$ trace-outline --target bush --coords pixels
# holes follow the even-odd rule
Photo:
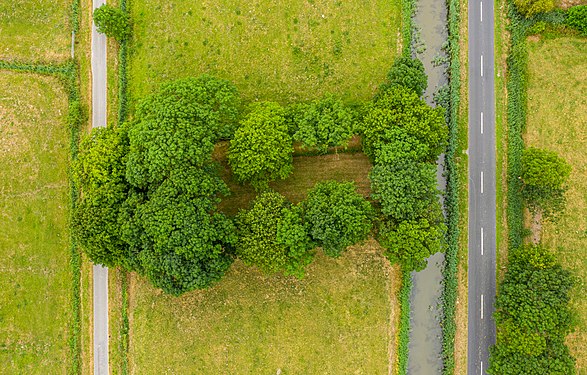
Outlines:
[[[284,116],[284,110],[279,104],[270,102],[257,103],[241,123],[230,143],[228,160],[234,174],[240,182],[249,182],[258,190],[268,189],[268,181],[287,178],[292,171],[292,157],[293,149],[292,140],[289,135]]]
[[[340,100],[331,95],[328,95],[322,99],[315,101],[305,107],[305,110],[297,125],[297,130],[294,135],[294,140],[300,141],[305,148],[317,148],[320,152],[325,153],[330,147],[346,146],[353,134],[354,126],[354,113]]]
[[[532,211],[540,210],[545,218],[553,217],[563,211],[565,203],[564,194],[571,169],[571,167],[567,162],[552,151],[530,147],[523,151],[521,161],[521,179],[523,183],[523,195]]]
[[[307,200],[303,203],[306,221],[312,238],[324,251],[328,256],[335,257],[339,256],[347,247],[365,239],[371,230],[373,210],[369,202],[355,191],[355,184],[349,182],[343,183],[328,181],[317,184],[313,189],[309,191]]]
[[[94,22],[97,28],[98,32],[103,33],[109,37],[112,37],[121,42],[125,40],[129,37],[131,32],[130,19],[127,13],[118,8],[113,7],[106,4],[105,4],[95,9],[93,15]]]
[[[584,35],[587,35],[587,5],[580,5],[572,7],[568,10],[568,14],[566,22],[570,26],[575,28]]]
[[[256,266],[266,273],[282,272],[287,275],[303,277],[305,266],[310,263],[313,257],[311,250],[314,246],[308,235],[303,222],[303,213],[299,206],[290,206],[282,195],[276,192],[267,192],[260,195],[252,202],[249,210],[240,212],[237,216],[236,222],[239,239],[235,248],[237,256],[247,264]]]
[[[526,17],[530,18],[538,14],[545,13],[550,11],[554,9],[555,5],[555,0],[513,0],[519,12]]]

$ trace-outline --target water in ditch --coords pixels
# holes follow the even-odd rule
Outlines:
[[[423,375],[440,374],[442,369],[441,348],[442,341],[440,321],[441,313],[442,272],[445,254],[439,253],[428,258],[428,265],[425,270],[412,273],[413,286],[411,296],[410,326],[411,324],[408,365],[408,373],[412,375]],[[447,31],[446,27],[447,13],[445,0],[417,0],[417,7],[414,22],[419,30],[419,36],[414,46],[417,57],[423,62],[428,79],[428,87],[425,93],[425,99],[429,104],[434,105],[434,93],[447,82],[444,64],[438,65],[438,58],[445,56],[441,48],[447,37]],[[445,191],[445,182],[442,163],[439,161],[438,175],[438,186],[441,191]],[[442,155],[439,160],[444,160]]]

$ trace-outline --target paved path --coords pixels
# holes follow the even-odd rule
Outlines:
[[[469,0],[469,29],[468,33],[469,55],[469,221],[468,307],[468,375],[485,374],[488,366],[489,347],[495,343],[495,325],[492,317],[496,290],[496,240],[495,153],[495,108],[494,85],[494,1],[484,0]]]
[[[94,354],[94,375],[109,375],[108,344],[108,269],[99,265],[93,265],[93,304],[94,318],[93,322]],[[106,37],[102,34],[97,33],[94,25],[92,25],[91,63],[92,75],[92,127],[102,127],[106,126],[106,102],[107,98],[106,85]],[[104,3],[104,0],[93,0],[93,8],[98,7]]]

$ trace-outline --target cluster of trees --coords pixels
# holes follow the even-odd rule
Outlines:
[[[529,245],[510,251],[508,269],[500,286],[495,305],[495,319],[497,326],[497,343],[491,350],[491,361],[488,373],[499,375],[536,374],[575,374],[575,362],[565,344],[565,337],[571,330],[575,317],[569,306],[569,293],[573,285],[573,279],[570,273],[562,268],[555,260],[554,255],[547,249],[541,246]]]
[[[403,57],[396,60],[388,76],[388,82],[381,86],[379,92],[372,103],[365,108],[362,129],[364,151],[375,164],[370,173],[372,198],[378,202],[384,218],[378,234],[380,243],[386,248],[386,256],[393,262],[399,262],[407,271],[420,270],[426,267],[426,258],[443,249],[444,226],[438,191],[436,185],[436,167],[435,162],[446,146],[448,132],[443,109],[430,107],[420,97],[427,85],[427,79],[421,62]]]
[[[74,178],[83,193],[73,215],[72,230],[80,245],[94,262],[110,266],[118,266],[143,274],[156,286],[171,294],[177,295],[195,288],[204,288],[222,277],[232,261],[232,249],[237,239],[233,222],[217,211],[220,196],[229,192],[220,178],[212,161],[211,155],[216,141],[230,133],[230,123],[238,114],[238,94],[233,84],[206,75],[199,78],[176,81],[166,85],[157,93],[143,100],[138,106],[134,121],[121,126],[96,129],[81,143],[79,156],[73,166]]]
[[[296,205],[291,204],[279,193],[272,191],[261,193],[251,204],[250,208],[239,213],[235,219],[238,239],[235,249],[235,254],[248,265],[253,265],[268,273],[282,272],[286,275],[303,276],[305,268],[313,259],[315,246],[321,246],[328,256],[337,257],[349,246],[365,239],[371,230],[373,211],[370,203],[357,193],[353,183],[343,183],[332,181],[319,183],[309,192],[306,200]]]
[[[552,151],[531,147],[523,150],[521,161],[522,166],[520,177],[523,183],[523,188],[522,193],[531,212],[535,214],[540,212],[544,219],[554,218],[564,210],[566,201],[564,195],[567,189],[567,183],[571,171],[571,167],[567,162]]]

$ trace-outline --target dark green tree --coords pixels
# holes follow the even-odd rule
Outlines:
[[[270,191],[261,194],[253,201],[249,210],[241,211],[237,216],[236,220],[239,237],[235,250],[238,257],[247,264],[256,266],[266,273],[282,272],[287,275],[293,275],[297,277],[303,277],[305,266],[311,262],[313,255],[311,250],[314,246],[309,237],[303,222],[303,214],[299,206],[290,206],[283,196],[276,192]]]
[[[284,179],[289,176],[293,168],[292,163],[293,146],[284,117],[284,110],[278,103],[265,102],[255,105],[236,131],[234,137],[230,143],[228,159],[233,172],[240,182],[249,182],[258,190],[268,189],[268,182],[277,179]]]
[[[372,198],[380,202],[382,212],[396,221],[409,220],[414,220],[421,217],[425,217],[432,221],[439,221],[441,217],[441,212],[439,200],[439,192],[436,186],[436,166],[429,163],[406,162],[399,164],[378,164],[373,167],[369,175],[371,183]]]
[[[531,147],[524,150],[521,159],[522,168],[523,194],[527,202],[530,209],[534,212],[540,210],[545,218],[553,217],[564,210],[565,203],[564,194],[567,188],[567,184],[571,169],[570,165],[563,159],[558,156],[555,152],[537,148]]]
[[[406,88],[414,92],[420,97],[422,96],[427,87],[427,77],[422,62],[418,59],[414,59],[402,56],[395,59],[391,69],[388,73],[387,80],[379,89],[382,92],[394,87],[401,86]]]
[[[321,152],[326,153],[328,148],[347,145],[354,132],[354,115],[352,110],[344,104],[342,100],[337,98],[332,95],[328,95],[323,98],[315,101],[306,106],[305,111],[301,117],[294,135],[294,140],[301,142],[304,147],[309,149],[316,148]]]
[[[95,9],[93,13],[93,19],[98,31],[121,42],[127,39],[130,35],[131,31],[130,18],[127,13],[118,8],[105,4]]]
[[[143,271],[152,284],[170,294],[178,295],[194,289],[206,288],[222,277],[232,262],[232,258],[226,249],[232,247],[236,242],[235,228],[230,220],[215,210],[219,195],[227,193],[227,188],[220,178],[206,171],[194,168],[190,170],[176,170],[150,195],[149,200],[137,208],[137,215],[143,230],[143,249],[139,256]]]
[[[425,147],[428,151],[425,161],[435,161],[443,151],[447,143],[447,136],[448,132],[445,122],[444,109],[440,107],[432,108],[428,105],[413,92],[403,87],[395,87],[385,92],[367,108],[363,122],[363,135],[364,151],[374,161],[383,145],[393,142],[406,142],[419,154]],[[406,136],[404,137],[399,134],[400,129]]]
[[[444,250],[443,234],[445,230],[444,224],[431,224],[425,217],[417,220],[402,221],[397,224],[387,221],[383,222],[379,232],[379,243],[386,249],[385,254],[391,263],[399,263],[404,271],[420,271],[427,267],[427,258],[436,253]]]
[[[303,204],[305,211],[305,217],[309,230],[310,235],[328,256],[337,257],[348,247],[366,238],[370,231],[372,224],[373,210],[369,202],[355,191],[355,184],[348,182],[342,183],[334,181],[328,181],[317,184],[308,194],[308,198]]]

